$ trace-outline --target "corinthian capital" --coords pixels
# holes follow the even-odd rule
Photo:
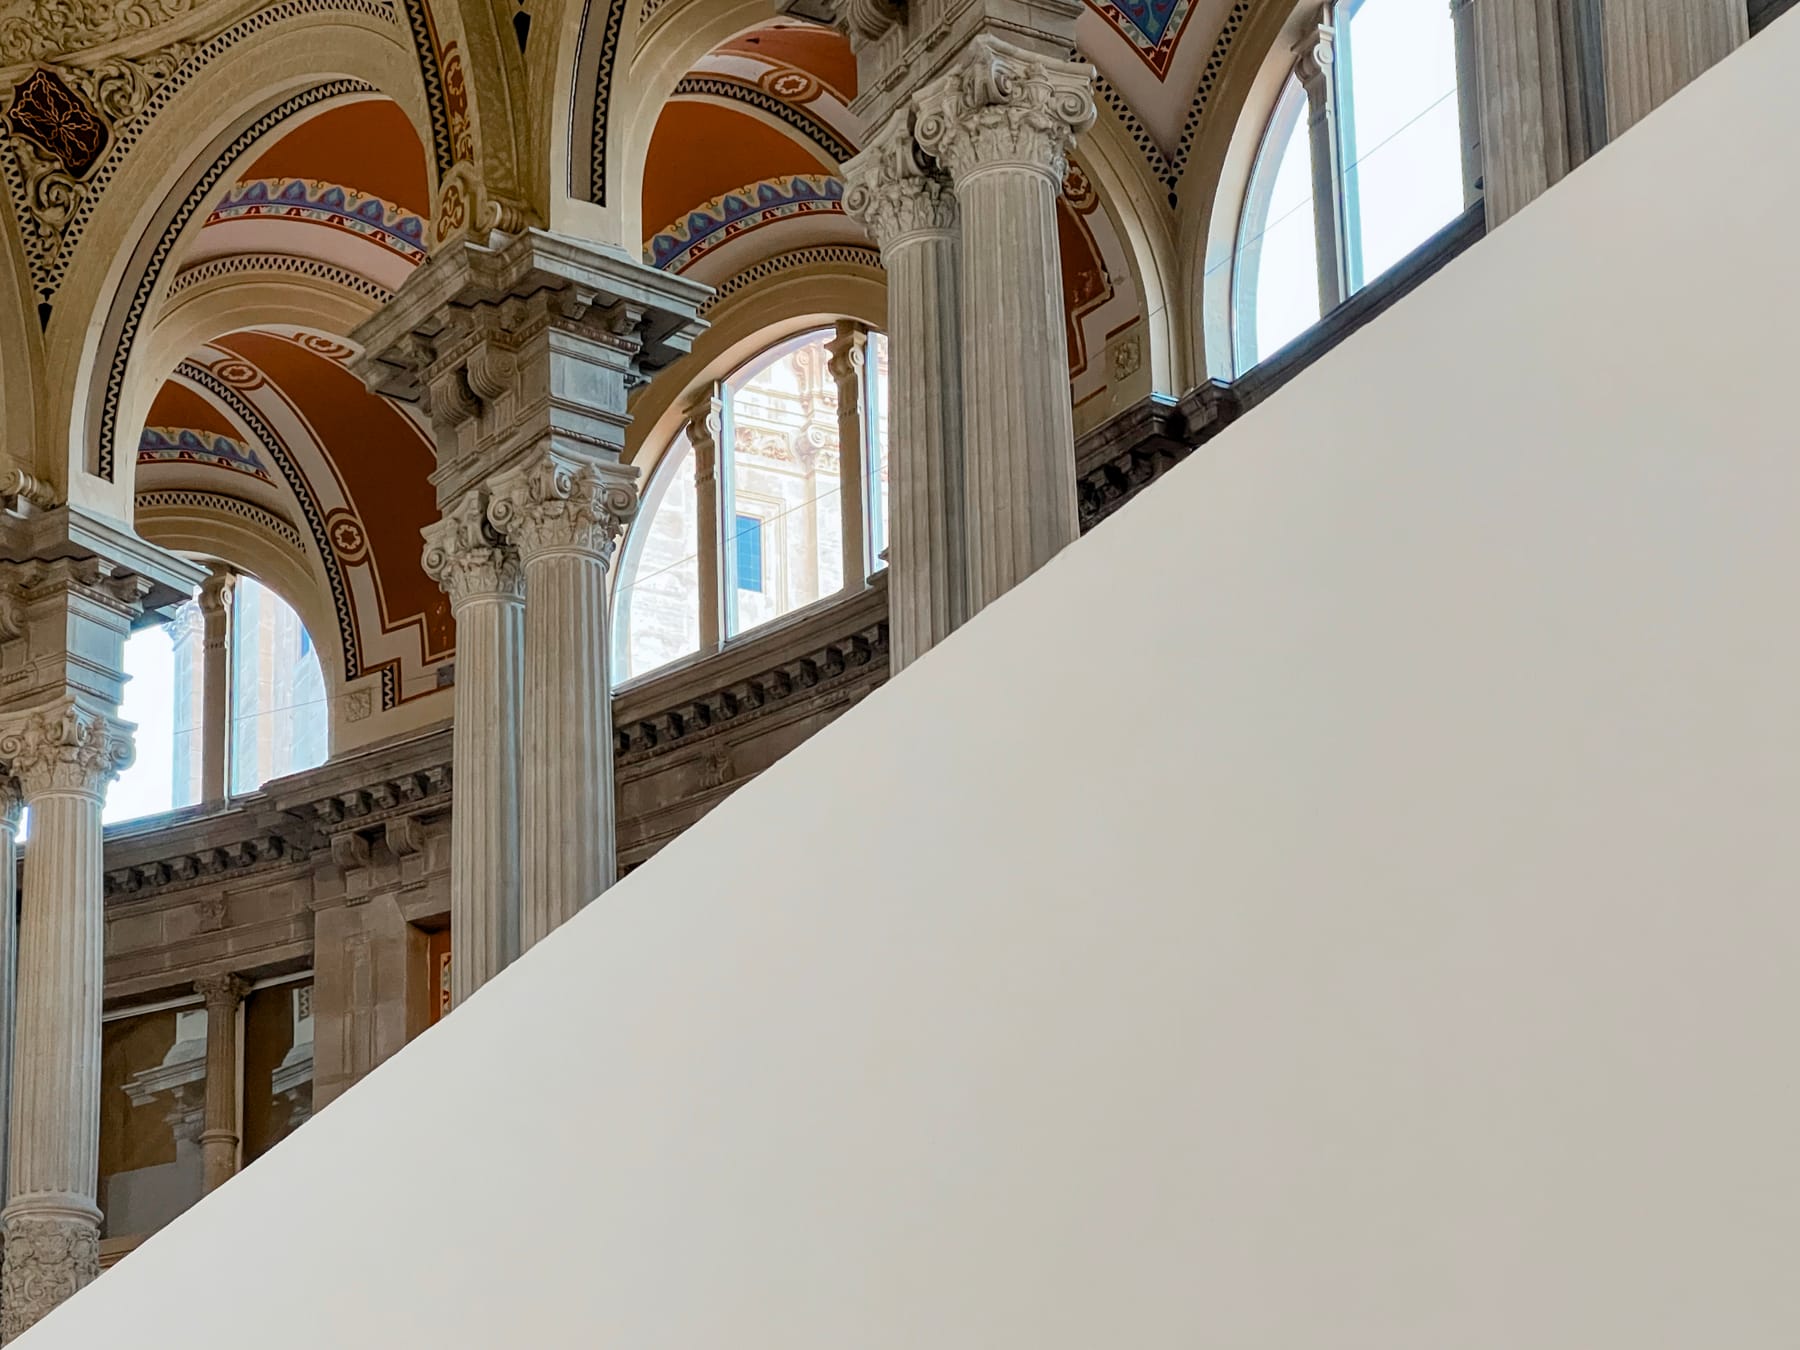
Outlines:
[[[620,534],[638,510],[637,471],[631,466],[564,456],[554,451],[543,451],[535,459],[494,478],[488,521],[517,547],[523,563],[560,552],[589,555],[609,567]]]
[[[239,976],[227,973],[203,976],[195,980],[193,986],[209,1014],[232,1015],[250,991],[250,982]]]
[[[926,168],[911,127],[910,109],[900,108],[858,155],[844,164],[842,171],[847,187],[844,199],[845,212],[866,230],[884,251],[913,235],[926,232],[948,233],[957,227],[957,204],[949,179]]]
[[[426,545],[422,557],[423,570],[451,597],[453,607],[478,597],[519,598],[522,594],[522,576],[518,555],[488,522],[489,495],[480,488],[470,490],[444,518],[422,530]]]
[[[21,784],[27,804],[48,793],[80,793],[101,800],[108,783],[132,761],[132,726],[88,709],[72,698],[66,698],[20,715],[0,728],[0,759],[6,760]]]
[[[1060,185],[1067,173],[1067,158],[1076,136],[1091,127],[1097,115],[1093,95],[1094,68],[1086,63],[1049,61],[984,33],[971,40],[968,49],[951,69],[914,95],[917,140],[924,151],[945,165],[958,183],[983,170],[1002,166],[1038,170]]]

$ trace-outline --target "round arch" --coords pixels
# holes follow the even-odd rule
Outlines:
[[[1174,246],[1182,270],[1179,289],[1192,359],[1192,382],[1212,378],[1229,381],[1236,375],[1232,337],[1231,310],[1239,214],[1248,189],[1264,126],[1293,63],[1292,51],[1306,19],[1303,9],[1289,2],[1258,7],[1234,42],[1184,176],[1184,182],[1214,185],[1199,209],[1184,214]]]
[[[371,16],[337,14],[300,23],[271,25],[248,35],[206,67],[208,80],[182,88],[134,147],[122,173],[111,183],[83,234],[82,254],[111,260],[107,268],[76,269],[59,295],[46,343],[55,380],[44,406],[46,443],[61,445],[69,497],[125,519],[132,513],[131,460],[115,452],[127,419],[144,404],[146,368],[137,344],[140,327],[162,305],[171,280],[170,260],[178,258],[229,183],[231,170],[258,153],[299,116],[353,98],[386,95],[402,106],[416,128],[426,127],[417,58],[392,27]]]
[[[254,506],[247,515],[238,499],[200,491],[156,493],[137,505],[134,524],[143,538],[173,552],[213,560],[256,579],[292,607],[325,658],[320,661],[330,712],[326,743],[333,754],[342,746],[343,656],[325,584],[306,554],[293,548],[256,517]]]

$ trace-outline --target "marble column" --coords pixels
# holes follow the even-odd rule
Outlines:
[[[978,611],[1041,567],[1078,535],[1073,429],[1056,207],[1074,138],[1094,122],[1093,67],[1081,63],[1047,60],[985,34],[974,37],[949,70],[914,95],[916,137],[922,149],[950,171],[960,209],[963,388],[980,394],[963,401],[971,610]]]
[[[524,575],[523,775],[520,795],[521,879],[521,950],[529,949],[606,889],[616,877],[616,843],[609,628],[609,572],[620,534],[637,510],[636,470],[613,461],[581,458],[545,450],[493,479],[489,521],[517,548]]]
[[[211,1193],[238,1173],[241,1141],[240,1106],[239,1011],[250,988],[248,982],[233,974],[206,976],[194,982],[194,991],[202,997],[207,1015],[204,1129],[200,1137],[204,1173],[203,1193]]]
[[[5,1195],[8,1158],[8,1119],[15,1017],[18,927],[18,862],[17,837],[22,815],[23,800],[20,785],[11,778],[0,779],[0,1196]]]
[[[203,623],[202,687],[203,691],[202,742],[202,802],[220,805],[229,798],[229,734],[231,715],[231,656],[232,618],[236,581],[234,574],[216,568],[201,585],[197,601]]]
[[[1749,38],[1746,0],[1601,0],[1608,134],[1617,137]]]
[[[101,812],[106,786],[131,757],[130,728],[69,696],[10,722],[0,737],[0,756],[9,762],[32,814],[33,832],[25,862],[20,933],[7,1204],[4,1209],[5,1251],[0,1280],[0,1337],[9,1342],[97,1276],[100,1212],[96,1205],[103,975],[103,863]]]
[[[969,549],[963,440],[963,368],[960,290],[960,244],[956,198],[947,177],[927,169],[912,132],[909,109],[901,108],[861,154],[844,165],[846,211],[868,231],[880,248],[888,280],[889,424],[888,577],[892,668],[896,673],[964,624],[970,615]]]
[[[489,499],[484,489],[471,489],[442,521],[426,528],[423,566],[452,599],[457,641],[453,719],[453,757],[458,807],[452,819],[451,868],[452,1002],[457,1005],[517,957],[520,947],[520,753],[524,604],[523,577],[517,554],[486,521]]]
[[[685,430],[693,453],[696,496],[696,534],[700,651],[715,652],[721,645],[723,625],[719,539],[723,537],[718,486],[718,440],[722,425],[722,404],[720,387],[715,382],[694,399],[685,410]]]

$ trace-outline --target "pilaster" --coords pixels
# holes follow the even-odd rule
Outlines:
[[[716,383],[710,385],[685,409],[685,431],[693,453],[696,494],[696,528],[700,651],[715,651],[720,645],[723,625],[719,539],[723,537],[718,478],[718,442],[723,422],[721,391]]]
[[[865,446],[867,387],[867,332],[855,321],[841,320],[827,345],[828,367],[836,391],[842,513],[841,564],[845,587],[860,588],[867,576],[866,541]]]
[[[238,1174],[241,1144],[239,1030],[240,1011],[251,986],[247,981],[231,973],[206,976],[194,982],[195,992],[201,996],[207,1013],[204,1129],[201,1135],[205,1193],[210,1193]]]
[[[203,699],[202,734],[202,802],[221,805],[229,796],[228,753],[231,712],[232,628],[237,577],[225,569],[213,569],[198,590],[198,607],[203,620],[202,677]]]
[[[18,950],[18,858],[17,837],[23,810],[22,788],[14,778],[0,779],[0,1196],[5,1194],[9,1153],[8,1140],[10,1095],[16,1007],[16,985]]]

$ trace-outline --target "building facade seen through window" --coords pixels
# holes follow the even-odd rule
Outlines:
[[[1262,135],[1240,222],[1234,276],[1233,319],[1236,366],[1241,373],[1277,351],[1397,263],[1463,211],[1465,205],[1455,32],[1449,6],[1441,0],[1346,0],[1321,10],[1316,32],[1309,32]]]
[[[700,410],[665,453],[646,487],[643,506],[625,544],[614,605],[618,679],[634,678],[743,634],[855,586],[881,568],[887,543],[887,347],[885,335],[847,325],[806,331],[766,349],[700,399]]]

